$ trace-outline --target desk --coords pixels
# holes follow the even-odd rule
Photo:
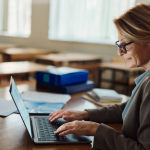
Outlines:
[[[1,52],[3,59],[4,62],[11,61],[26,60],[31,60],[35,58],[35,56],[39,55],[43,55],[53,53],[56,51],[42,50],[43,49],[28,48],[9,48],[7,49],[6,49],[2,51]]]
[[[8,48],[18,47],[16,45],[12,44],[6,44],[0,43],[0,62],[4,61],[3,60],[3,57],[1,53],[3,51]]]
[[[53,68],[53,66],[51,66],[39,64],[32,62],[25,61],[22,61],[18,62],[6,62],[0,63],[0,83],[2,83],[3,78],[7,78],[9,83],[10,77],[11,76],[18,76],[16,77],[23,75],[24,75],[23,78],[23,80],[27,80],[29,76],[30,73],[34,73],[41,70],[47,70],[51,68]]]
[[[91,80],[95,82],[95,87],[98,87],[97,82],[98,84],[99,68],[99,64],[102,60],[102,57],[88,54],[78,53],[59,53],[57,54],[53,54],[38,56],[34,57],[36,58],[36,62],[45,64],[54,65],[58,67],[63,66],[73,67],[74,68],[85,69],[89,70],[89,80]]]
[[[20,117],[18,114],[13,114],[7,117],[0,117],[0,149],[4,150],[8,149],[15,150],[23,150],[27,149],[32,150],[46,150],[50,149],[55,150],[87,150],[91,149],[92,145],[90,144],[67,145],[35,145],[32,141]],[[87,92],[79,92],[81,93],[73,94],[71,96],[71,100],[65,105],[64,109],[69,108],[67,109],[78,110],[83,110],[86,108],[96,108],[100,106],[98,106],[85,100],[81,98],[82,95],[86,93]],[[7,88],[1,88],[0,91],[0,97],[4,98],[8,100],[12,98],[11,97],[9,93],[9,87],[5,87]],[[31,85],[18,85],[19,92],[21,92],[27,90],[36,90],[35,88],[35,84]],[[110,124],[108,125],[119,131],[121,131],[122,124]]]
[[[129,91],[130,86],[135,84],[134,81],[135,78],[144,72],[144,69],[140,67],[136,68],[128,68],[126,63],[114,63],[110,62],[112,63],[101,63],[100,66],[100,75],[99,80],[100,86],[101,88],[101,83],[102,81],[107,82],[109,82],[113,84],[113,86],[116,84],[122,85],[127,87],[125,94],[128,95],[130,95]],[[108,79],[106,79],[102,78],[102,73],[107,70],[111,70],[113,71],[112,76],[112,80]],[[125,76],[125,78],[124,79],[120,81],[116,81],[115,78],[115,71],[117,71],[122,72]],[[136,73],[136,76],[130,76],[131,72],[132,74],[135,73]]]
[[[56,54],[52,54],[40,56],[37,56],[35,57],[37,61],[43,62],[53,65],[60,67],[58,66],[65,66],[73,64],[82,64],[89,63],[87,64],[91,63],[89,64],[94,63],[100,63],[102,61],[102,57],[97,56],[88,54],[78,53],[60,53]]]

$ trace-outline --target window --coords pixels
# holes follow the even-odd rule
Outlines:
[[[30,35],[31,29],[31,0],[0,0],[0,35],[14,36],[21,37],[28,37]]]
[[[134,5],[135,1],[136,0],[123,0],[125,1],[119,0],[50,0],[50,4],[49,33],[49,39],[53,40],[57,40],[86,42],[103,43],[107,41],[115,41],[117,37],[117,34],[113,21],[114,18],[119,16],[120,15],[132,6]]]

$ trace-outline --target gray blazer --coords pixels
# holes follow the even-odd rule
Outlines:
[[[90,121],[101,123],[96,132],[94,138],[94,143],[93,147],[96,148],[104,150],[150,150],[150,74],[149,76],[145,78],[145,79],[140,86],[133,100],[128,112],[124,121],[122,119],[122,113],[126,105],[126,103],[125,103],[118,105],[113,105],[109,107],[105,107],[98,109],[87,109],[90,115]],[[121,133],[106,125],[103,123],[123,123],[123,125]]]

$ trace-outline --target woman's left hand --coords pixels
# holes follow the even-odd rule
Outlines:
[[[100,124],[94,122],[86,121],[74,121],[72,122],[66,123],[59,127],[54,133],[56,134],[60,133],[59,135],[61,136],[69,134],[85,135],[88,136],[94,136],[96,131]]]

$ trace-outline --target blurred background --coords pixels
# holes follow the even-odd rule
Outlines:
[[[107,0],[0,0],[0,43],[2,48],[6,49],[10,47],[27,48],[32,48],[41,49],[47,51],[53,51],[57,53],[78,53],[100,57],[99,63],[106,62],[119,62],[123,60],[114,59],[117,57],[117,48],[114,43],[117,41],[117,32],[113,23],[113,19],[120,16],[122,14],[128,9],[134,6],[139,3],[144,2],[150,2],[150,0]],[[112,79],[115,77],[113,72],[107,71],[101,76],[94,74],[90,79],[95,80],[96,86],[99,87],[99,80],[104,76]],[[0,62],[13,61],[17,61],[22,59],[15,60],[5,59],[6,58],[1,51],[1,55]],[[114,85],[109,85],[106,83],[101,85],[102,87],[107,88],[114,88]],[[132,73],[129,69],[127,72],[134,76],[138,76],[141,72],[136,73]],[[122,79],[123,77],[119,71],[116,75],[118,79]],[[118,92],[123,94],[123,88],[120,92],[120,87],[117,88]],[[86,67],[79,66],[76,68],[82,68],[86,70]],[[62,66],[69,65],[66,61]],[[58,66],[52,62],[48,64]],[[127,77],[130,75],[125,73],[125,76]],[[21,60],[29,60],[25,58]],[[111,81],[108,83],[112,83]]]
[[[109,59],[114,56],[117,56],[116,49],[114,43],[117,39],[116,29],[113,23],[114,18],[118,17],[128,9],[138,3],[144,1],[142,0],[82,0],[0,0],[0,43],[12,43],[20,46],[59,50],[60,51],[72,51],[89,53],[96,54],[103,56]]]

